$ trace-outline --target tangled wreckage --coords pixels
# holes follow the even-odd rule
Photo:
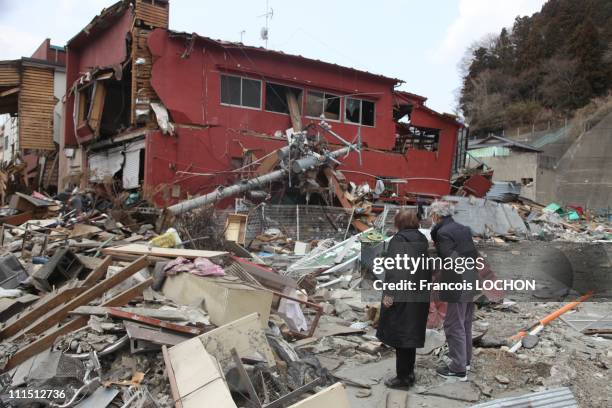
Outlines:
[[[604,308],[582,302],[608,283],[611,229],[610,216],[574,206],[542,205],[520,196],[520,186],[491,181],[491,169],[464,170],[468,131],[453,115],[437,113],[425,105],[426,98],[396,89],[399,80],[294,55],[168,30],[170,4],[164,0],[122,0],[106,9],[61,49],[46,41],[31,58],[0,62],[0,113],[11,113],[11,152],[2,165],[0,185],[4,207],[0,208],[0,405],[71,407],[325,407],[373,406],[404,407],[410,403],[466,406],[515,393],[517,403],[549,400],[605,406],[605,393],[584,391],[581,376],[594,375],[593,388],[612,390],[606,371],[612,362],[609,349],[610,321]],[[418,350],[421,376],[414,394],[389,394],[381,384],[392,352],[374,336],[380,313],[380,293],[370,293],[364,265],[382,251],[392,232],[393,212],[401,206],[413,206],[423,214],[434,197],[454,202],[457,221],[468,226],[488,263],[483,274],[532,273],[534,263],[571,268],[575,283],[560,301],[580,299],[564,306],[543,301],[537,306],[510,300],[502,290],[483,291],[474,326],[474,367],[469,382],[448,387],[436,379],[434,362],[444,358],[446,341],[441,327],[447,305],[432,298],[425,348]],[[552,322],[578,308],[577,315],[564,321],[569,329],[549,329]],[[62,95],[48,84],[65,84]]]

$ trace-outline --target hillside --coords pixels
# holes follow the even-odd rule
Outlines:
[[[460,108],[475,135],[521,126],[554,121],[571,117],[575,110],[584,106],[593,98],[607,95],[612,87],[612,0],[549,0],[538,13],[524,17],[517,17],[512,27],[501,31],[498,35],[488,37],[470,47],[462,64],[463,83],[459,101]]]

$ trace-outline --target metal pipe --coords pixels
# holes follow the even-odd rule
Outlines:
[[[177,215],[218,201],[256,188],[260,186],[280,179],[289,174],[288,169],[280,169],[239,183],[228,187],[224,187],[207,194],[170,206],[167,210],[170,214]],[[296,167],[302,171],[306,169],[317,167],[326,163],[328,158],[335,158],[347,154],[353,147],[352,145],[332,152],[327,156],[316,156],[312,155],[293,162],[294,172]]]

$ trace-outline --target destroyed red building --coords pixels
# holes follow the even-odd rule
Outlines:
[[[454,170],[462,165],[467,137],[466,130],[453,116],[436,112],[425,106],[425,97],[394,90],[402,81],[346,67],[266,49],[168,30],[169,3],[161,0],[124,0],[106,9],[68,43],[67,68],[68,94],[65,107],[63,148],[68,148],[63,169],[68,174],[74,170],[88,174],[89,181],[102,181],[105,176],[121,179],[126,190],[143,184],[145,192],[161,205],[192,195],[206,193],[219,186],[232,184],[245,175],[233,171],[287,144],[286,130],[302,128],[321,122],[323,116],[337,134],[349,141],[362,140],[362,155],[353,154],[341,159],[340,169],[349,181],[374,185],[379,178],[400,195],[411,193],[437,196],[450,193],[449,180]],[[329,143],[341,145],[335,138],[325,135]]]

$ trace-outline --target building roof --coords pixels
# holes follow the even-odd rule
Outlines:
[[[530,145],[519,142],[502,136],[494,135],[489,135],[483,139],[473,140],[468,143],[468,150],[472,150],[489,147],[507,147],[512,149],[516,149],[535,152],[540,152],[542,151]]]
[[[289,54],[280,51],[268,49],[263,47],[251,46],[238,42],[225,41],[204,36],[195,33],[177,32],[179,31],[168,30],[170,37],[174,37],[183,38],[189,40],[193,38],[213,44],[225,49],[239,49],[243,51],[248,51],[259,52],[293,59],[303,63],[304,62],[309,62],[324,65],[329,67],[338,68],[365,75],[397,84],[405,83],[404,81],[399,79],[385,76],[367,71],[345,66],[316,59],[305,57],[301,55]]]
[[[121,0],[108,7],[103,9],[100,14],[95,16],[86,26],[67,42],[67,47],[74,46],[79,47],[86,38],[104,30],[125,13],[131,6],[131,0]]]
[[[263,47],[249,46],[239,42],[233,42],[221,40],[199,35],[196,33],[190,33],[168,30],[171,36],[184,38],[188,39],[195,38],[215,44],[223,48],[238,48],[244,50],[263,52],[270,54],[296,59],[302,62],[312,62],[327,65],[331,67],[340,68],[385,80],[399,84],[404,83],[404,81],[399,79],[376,74],[370,72],[323,61],[321,60],[308,58],[300,55],[287,54],[281,51],[267,49]],[[84,39],[97,32],[102,31],[122,15],[127,10],[131,7],[132,0],[119,0],[119,1],[101,11],[99,15],[95,16],[87,26],[72,38],[68,42],[68,46],[74,46],[79,47]]]

